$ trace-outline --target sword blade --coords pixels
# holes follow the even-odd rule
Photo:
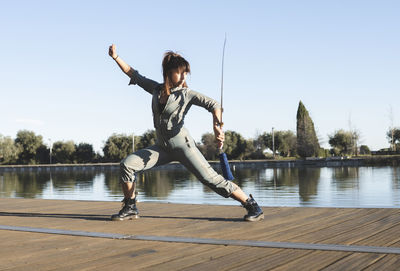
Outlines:
[[[226,43],[227,38],[225,32],[225,37],[224,41],[222,57],[222,63],[221,80],[221,123],[223,123],[222,120],[223,104],[223,93],[224,77],[224,59]]]

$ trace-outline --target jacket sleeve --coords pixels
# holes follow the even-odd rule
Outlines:
[[[188,90],[188,95],[190,99],[190,102],[195,105],[200,106],[204,108],[210,112],[212,112],[216,109],[221,107],[220,103],[217,102],[217,101],[202,94],[192,90]]]
[[[152,94],[153,94],[154,91],[159,84],[158,82],[154,81],[143,76],[136,70],[134,70],[133,74],[130,80],[129,85],[133,84],[139,86],[149,93]]]

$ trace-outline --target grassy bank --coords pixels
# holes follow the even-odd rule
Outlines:
[[[381,155],[383,156],[378,155],[374,156],[366,156],[356,157],[363,159],[363,164],[366,166],[400,166],[400,155]]]

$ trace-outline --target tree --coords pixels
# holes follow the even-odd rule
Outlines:
[[[68,141],[64,142],[62,141],[58,141],[53,143],[52,154],[56,163],[76,163],[75,157],[75,145],[73,141]]]
[[[329,136],[329,144],[331,145],[333,154],[336,155],[349,155],[353,154],[354,138],[354,134],[351,132],[342,129],[335,131],[335,133]]]
[[[265,132],[259,136],[257,141],[260,149],[265,150],[266,148],[273,149],[272,145],[272,134],[270,133]]]
[[[37,148],[35,157],[36,161],[40,164],[48,164],[50,161],[50,151],[48,147],[43,144]]]
[[[18,148],[11,137],[5,137],[0,134],[0,164],[14,164],[16,163],[18,159],[18,155],[20,154],[21,150],[22,149]]]
[[[351,154],[354,155],[358,155],[358,144],[360,137],[360,132],[359,132],[356,130],[351,130],[353,131],[349,131],[351,132],[352,140],[352,149]]]
[[[264,137],[268,134],[264,132],[265,133],[261,134],[257,133],[254,139],[253,141],[252,139],[254,151],[248,156],[248,159],[265,159],[266,157],[264,153],[264,151],[267,147],[264,141],[265,138]]]
[[[25,130],[22,130],[17,133],[17,136],[15,140],[15,143],[20,150],[21,148],[21,152],[19,155],[18,163],[25,164],[36,164],[37,162],[36,157],[37,149],[41,146],[43,145],[42,138],[42,136],[38,135],[37,137],[34,132]]]
[[[115,162],[119,162],[129,154],[132,153],[132,136],[128,136],[124,134],[112,134],[107,140],[104,147],[103,146],[104,158],[106,161]]]
[[[201,143],[202,143],[199,147],[199,149],[207,160],[216,160],[217,158],[218,152],[217,147],[217,143],[215,139],[215,135],[212,133],[206,133],[202,135],[201,139]]]
[[[349,133],[351,134],[352,140],[352,147],[351,152],[347,153],[350,154],[358,155],[358,144],[360,137],[360,132],[355,128],[354,127],[351,120],[351,116],[349,116]]]
[[[368,146],[364,145],[361,145],[360,148],[360,154],[363,155],[369,155],[371,152]]]
[[[297,138],[293,131],[288,130],[286,131],[275,131],[274,134],[274,139],[275,151],[279,151],[277,152],[282,156],[288,157],[289,156],[295,156],[296,154],[296,146]],[[260,142],[263,149],[268,148],[272,150],[273,149],[272,138],[272,133],[266,133],[266,132],[259,136],[258,141],[259,142]]]
[[[154,145],[156,142],[156,134],[155,130],[148,130],[141,136],[135,136],[135,150],[136,150],[148,147]]]
[[[232,131],[226,131],[225,134],[224,150],[227,155],[228,159],[243,159],[245,154],[246,146],[246,141],[239,133]]]
[[[258,145],[262,145],[261,139],[257,139],[255,140],[251,139],[245,140],[239,133],[232,131],[227,131],[225,134],[224,151],[227,155],[229,159],[261,159],[266,158],[262,152],[262,147]],[[217,160],[219,151],[217,147],[217,143],[215,137],[213,133],[206,133],[202,135],[201,144],[197,144],[199,149],[207,160]],[[258,138],[262,138],[259,135]]]
[[[393,147],[392,149],[395,151],[399,150],[400,140],[400,128],[392,128],[387,132],[386,136],[387,134],[388,141]]]
[[[296,146],[297,139],[296,135],[291,131],[289,130],[287,131],[278,131],[274,133],[275,139],[275,147],[278,151],[281,156],[287,157],[296,155],[296,150],[297,144]]]
[[[251,139],[247,139],[246,141],[245,139],[245,149],[242,157],[246,160],[247,159],[256,159],[265,158],[265,156],[259,152],[257,148],[259,143],[255,140]]]
[[[297,112],[297,151],[298,155],[302,157],[306,157],[317,156],[319,151],[320,147],[317,136],[315,131],[314,124],[308,112],[302,102],[300,100]]]
[[[95,153],[91,144],[85,143],[80,143],[77,145],[75,145],[75,159],[77,162],[78,163],[89,163],[94,161],[95,159]]]
[[[394,137],[394,133],[395,129],[393,123],[394,123],[394,119],[392,106],[390,106],[389,111],[390,126],[389,130],[387,134],[388,139],[389,137],[389,142],[391,146],[390,147],[392,151],[396,151],[396,146],[394,142],[395,142]]]

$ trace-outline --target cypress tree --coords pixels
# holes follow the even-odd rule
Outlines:
[[[314,124],[308,112],[302,102],[300,100],[297,113],[297,151],[298,155],[302,157],[306,157],[317,156],[320,148],[317,136],[314,128]]]

